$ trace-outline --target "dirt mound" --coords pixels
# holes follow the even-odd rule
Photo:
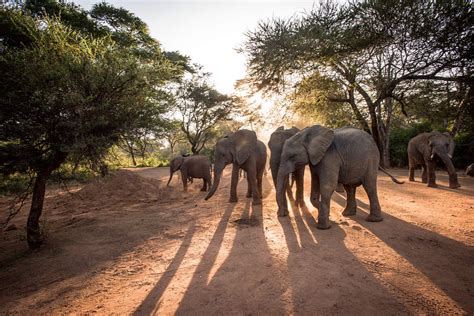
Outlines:
[[[126,170],[120,170],[104,178],[98,178],[88,183],[81,189],[75,192],[62,194],[54,197],[49,201],[51,208],[56,210],[56,213],[67,213],[71,210],[98,208],[119,203],[130,203],[151,202],[161,200],[166,193],[160,180],[145,178]]]
[[[107,198],[122,199],[129,201],[133,200],[154,199],[159,198],[162,192],[160,188],[161,181],[142,177],[126,170],[120,170],[104,178],[99,178],[88,184],[77,193],[84,198],[94,200]]]

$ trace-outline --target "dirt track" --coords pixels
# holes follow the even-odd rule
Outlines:
[[[289,218],[278,218],[270,173],[264,181],[264,202],[262,207],[251,207],[251,200],[244,197],[246,186],[244,178],[239,185],[239,203],[227,204],[230,174],[228,169],[215,197],[207,202],[203,200],[204,193],[199,191],[201,181],[195,181],[188,193],[184,193],[178,180],[174,179],[171,188],[164,187],[167,170],[162,168],[120,171],[111,177],[72,189],[72,194],[58,188],[48,190],[45,215],[48,238],[44,248],[35,252],[28,252],[24,238],[25,211],[13,221],[21,230],[0,233],[0,314],[11,312],[28,313],[80,313],[198,314],[474,314],[474,179],[459,175],[462,188],[455,190],[447,188],[447,175],[437,171],[439,189],[428,188],[419,182],[396,185],[383,174],[379,174],[379,195],[385,219],[382,223],[366,223],[367,198],[362,189],[358,189],[358,215],[345,219],[341,214],[345,196],[335,193],[331,207],[332,229],[325,231],[316,230],[315,213],[309,201],[309,174],[306,179],[306,208],[293,208]],[[407,180],[407,170],[391,170],[403,180]],[[0,208],[4,212],[5,200]]]

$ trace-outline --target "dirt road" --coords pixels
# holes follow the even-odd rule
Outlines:
[[[60,188],[49,188],[44,216],[47,240],[43,248],[34,252],[28,252],[24,235],[25,211],[13,222],[21,229],[0,233],[0,313],[67,313],[204,314],[366,314],[474,314],[474,179],[459,175],[462,188],[455,190],[447,188],[447,177],[444,172],[438,172],[439,189],[428,188],[419,182],[396,185],[384,174],[379,174],[379,196],[385,219],[382,223],[365,222],[369,203],[362,189],[358,189],[358,214],[350,219],[341,215],[345,200],[344,195],[335,193],[331,206],[332,229],[324,231],[316,229],[315,212],[309,201],[310,178],[306,172],[306,207],[292,209],[288,218],[278,218],[270,173],[264,181],[264,201],[262,206],[252,207],[251,200],[244,197],[246,188],[245,178],[239,184],[239,203],[227,203],[230,174],[227,170],[216,195],[209,201],[203,201],[204,192],[200,192],[201,180],[195,181],[186,194],[178,180],[174,179],[170,188],[165,188],[167,169],[151,169],[121,170],[112,176],[70,189],[70,193]],[[407,170],[391,170],[403,180],[407,180]],[[1,200],[1,209],[4,213],[6,200]]]

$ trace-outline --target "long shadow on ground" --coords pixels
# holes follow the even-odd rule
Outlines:
[[[406,259],[463,308],[469,314],[474,313],[474,300],[472,290],[474,286],[474,274],[472,268],[474,260],[474,248],[457,241],[402,220],[384,212],[384,221],[375,225],[364,220],[369,210],[369,205],[358,199],[358,214],[351,218],[359,224],[369,230],[382,241]],[[346,201],[342,195],[334,193],[333,200],[344,208]]]

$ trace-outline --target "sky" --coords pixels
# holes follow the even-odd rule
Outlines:
[[[236,48],[243,44],[246,38],[244,33],[255,28],[259,21],[277,17],[287,18],[311,9],[314,1],[304,1],[248,0],[244,1],[226,0],[172,0],[143,0],[139,1],[123,0],[107,0],[115,6],[122,7],[132,12],[143,20],[149,27],[151,35],[160,42],[164,50],[171,51],[177,51],[192,58],[192,62],[203,65],[205,71],[213,73],[211,79],[218,91],[225,93],[233,93],[235,81],[245,76],[246,66],[245,56],[236,52]],[[86,9],[100,1],[81,0],[73,1]]]

